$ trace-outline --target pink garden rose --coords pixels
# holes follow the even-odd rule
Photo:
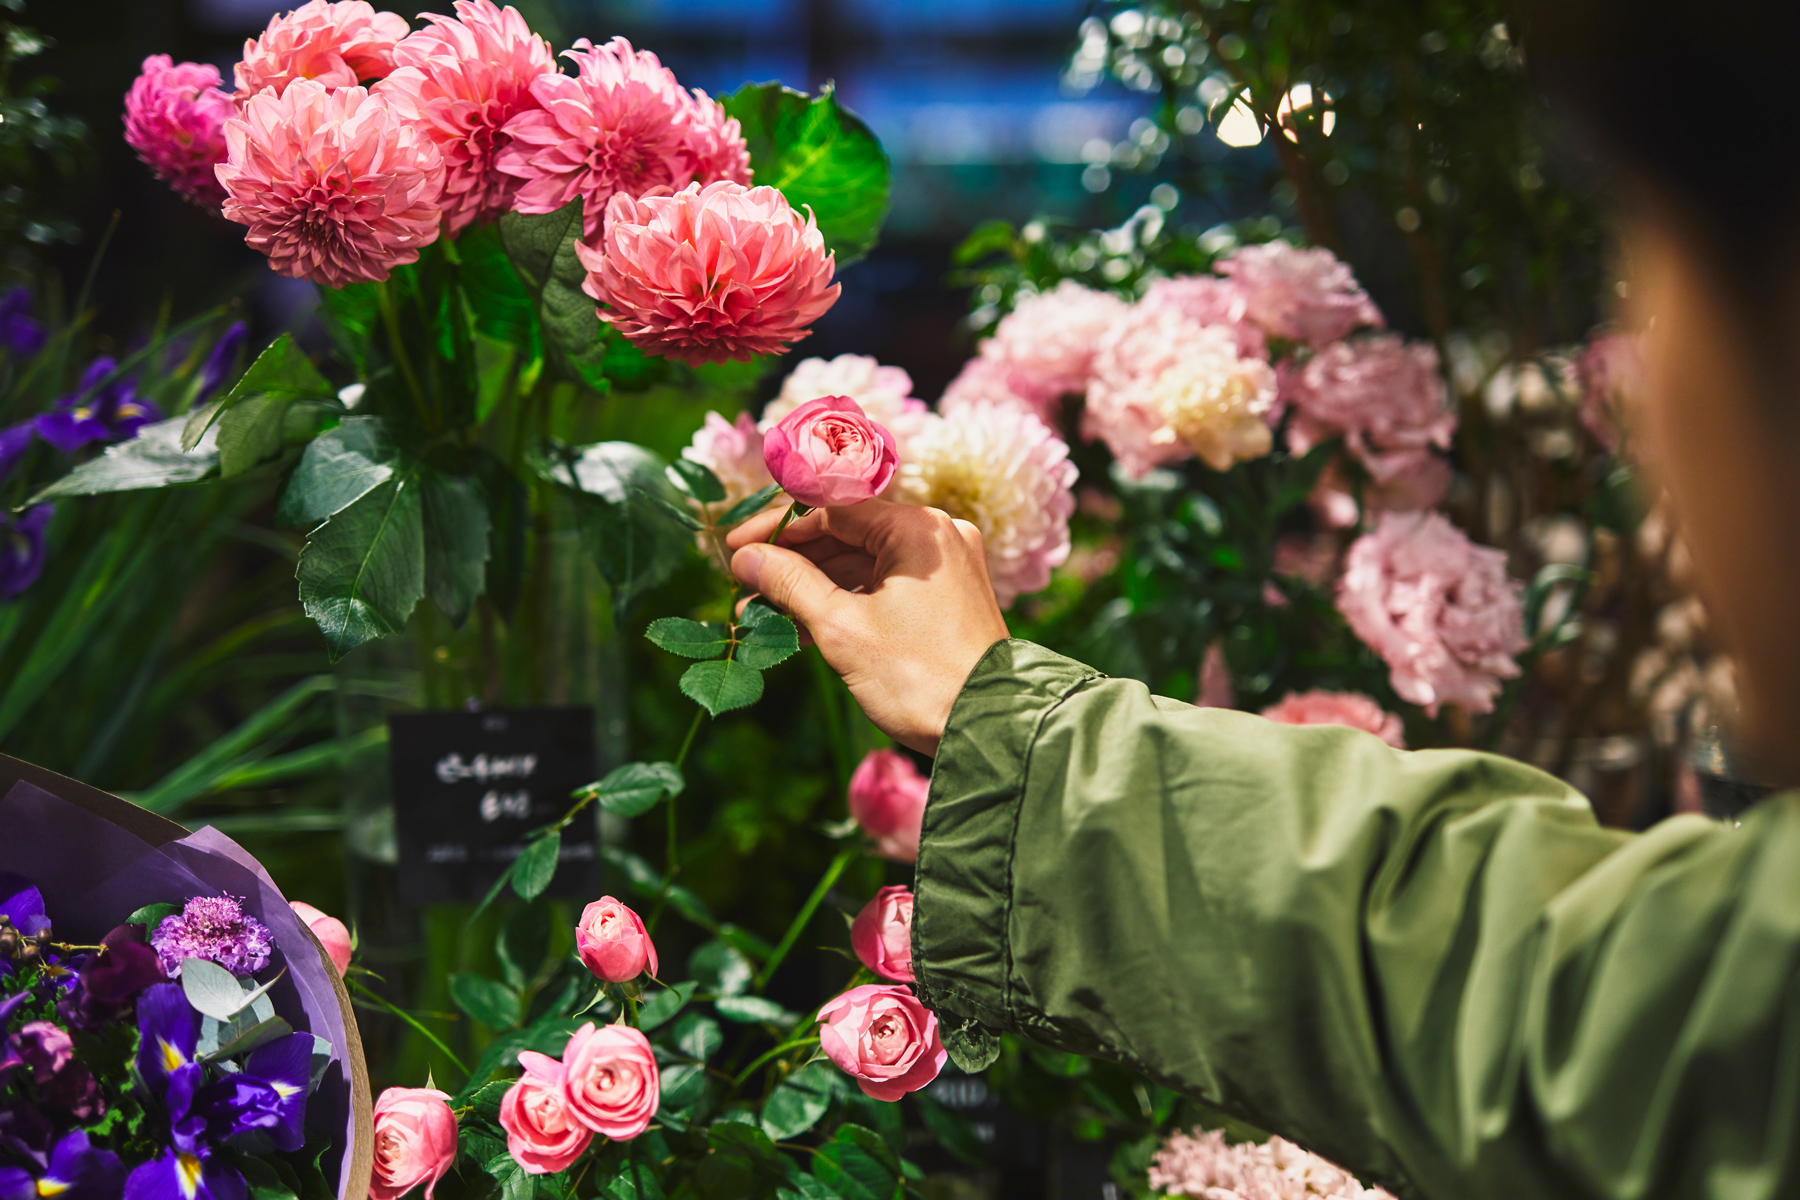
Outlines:
[[[348,930],[342,921],[305,902],[291,901],[290,906],[321,944],[340,975],[344,973],[352,959],[353,949],[352,940]]]
[[[940,1039],[936,1016],[924,1008],[907,988],[890,985],[864,985],[852,989],[830,1001],[819,1012],[821,1048],[834,1063],[856,1079],[864,1094],[880,1101],[896,1102],[905,1094],[923,1088],[937,1076],[948,1056]]]
[[[773,483],[763,454],[764,436],[748,413],[740,413],[734,422],[728,422],[717,412],[708,412],[701,429],[697,431],[690,445],[682,451],[682,457],[705,466],[713,471],[725,488],[726,498],[717,508],[722,511]]]
[[[653,977],[658,969],[656,950],[638,914],[611,896],[606,896],[585,906],[576,930],[577,951],[584,965],[598,978],[607,982],[622,983],[634,979],[647,970]]]
[[[750,183],[748,157],[737,121],[726,118],[719,104],[700,93],[688,93],[653,53],[635,49],[622,37],[597,47],[583,38],[564,54],[578,65],[577,75],[541,74],[530,85],[536,103],[513,118],[504,129],[511,142],[498,158],[499,169],[520,181],[514,203],[521,213],[553,213],[579,196],[583,202],[586,240],[591,244],[599,237],[614,195],[632,199],[726,180],[743,186]]]
[[[930,781],[921,775],[907,756],[893,749],[879,749],[869,752],[853,774],[847,791],[850,816],[875,843],[878,854],[901,862],[916,862]]]
[[[1408,344],[1396,335],[1382,335],[1329,345],[1295,371],[1284,372],[1282,397],[1295,411],[1287,433],[1290,450],[1299,455],[1332,436],[1343,435],[1347,449],[1365,466],[1378,487],[1406,481],[1448,481],[1434,450],[1448,450],[1458,422],[1449,400],[1436,349],[1428,343]],[[1413,486],[1408,494],[1417,500],[1430,493],[1424,486]]]
[[[576,1118],[568,1101],[564,1063],[535,1051],[520,1051],[517,1058],[525,1074],[502,1096],[498,1119],[506,1134],[509,1154],[529,1174],[550,1174],[566,1169],[590,1144],[594,1133]]]
[[[415,123],[440,151],[446,170],[442,202],[447,233],[452,237],[474,221],[494,219],[510,209],[523,180],[499,171],[497,161],[513,141],[504,130],[510,119],[539,106],[531,87],[539,77],[557,72],[551,46],[531,31],[517,9],[497,7],[491,0],[455,0],[456,18],[424,13],[427,27],[407,35],[393,49],[394,71],[371,90],[386,97],[403,120]]]
[[[1282,241],[1240,247],[1218,263],[1216,269],[1243,290],[1246,316],[1270,336],[1300,342],[1317,348],[1337,340],[1359,327],[1384,325],[1382,315],[1355,278],[1350,268],[1325,248],[1300,249]]]
[[[385,99],[356,86],[331,88],[310,79],[298,79],[281,94],[268,90],[251,97],[240,116],[225,123],[229,158],[216,171],[228,195],[222,210],[227,219],[248,226],[245,243],[266,255],[275,272],[335,287],[366,281],[384,281],[395,267],[417,261],[420,250],[439,236],[444,172],[439,151],[418,125],[400,119]]]
[[[812,507],[854,505],[880,494],[893,478],[899,461],[894,436],[883,426],[869,419],[858,404],[847,397],[829,396],[806,402],[788,414],[764,435],[764,459],[772,478],[795,500]]]
[[[445,1093],[432,1088],[394,1088],[384,1089],[373,1107],[374,1160],[369,1195],[371,1200],[397,1200],[423,1183],[425,1200],[431,1200],[436,1184],[453,1166],[458,1149],[458,1126]]]
[[[247,40],[235,70],[236,100],[240,106],[264,89],[273,89],[279,97],[294,80],[311,79],[328,89],[352,87],[363,81],[383,79],[393,69],[395,44],[410,32],[406,19],[398,14],[374,9],[366,0],[311,0],[290,12],[273,18],[259,38]]]
[[[587,1129],[616,1140],[628,1140],[641,1134],[655,1115],[659,1104],[659,1073],[654,1053],[645,1035],[635,1028],[617,1024],[598,1026],[588,1022],[573,1034],[562,1056],[568,1112]]]
[[[154,173],[185,199],[207,208],[217,208],[226,196],[214,168],[226,158],[225,122],[237,114],[231,95],[221,90],[221,75],[215,66],[193,63],[174,64],[168,55],[154,55],[143,59],[141,73],[127,94],[125,110],[125,141]]]
[[[878,976],[891,980],[911,983],[914,978],[911,957],[911,930],[914,906],[914,894],[902,885],[881,888],[854,919],[851,929],[852,948],[861,962]]]
[[[1507,576],[1504,552],[1477,545],[1439,513],[1386,513],[1376,528],[1351,545],[1338,586],[1337,605],[1353,631],[1388,663],[1393,689],[1406,701],[1421,705],[1434,717],[1445,703],[1475,714],[1489,712],[1502,681],[1520,674],[1515,657],[1529,645],[1522,628],[1521,585]]]
[[[1405,749],[1403,724],[1399,717],[1382,709],[1372,698],[1358,693],[1314,690],[1291,693],[1275,705],[1264,709],[1262,715],[1271,721],[1294,725],[1343,725],[1372,734],[1396,749]]]
[[[803,220],[777,189],[720,181],[703,187],[696,182],[678,193],[634,199],[619,193],[608,203],[606,228],[596,250],[577,242],[575,252],[588,273],[582,290],[603,304],[598,315],[642,350],[695,365],[778,352],[810,332],[809,327],[837,300],[841,286],[831,282],[836,265],[810,213]]]

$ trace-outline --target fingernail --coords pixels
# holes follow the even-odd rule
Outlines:
[[[762,545],[758,544],[741,548],[734,557],[732,564],[733,570],[743,584],[753,590],[760,587],[760,574],[766,551]]]

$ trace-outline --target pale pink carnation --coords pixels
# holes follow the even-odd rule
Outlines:
[[[1244,292],[1247,317],[1271,336],[1319,347],[1337,340],[1359,327],[1384,325],[1382,315],[1355,278],[1350,268],[1325,248],[1300,249],[1280,240],[1265,244],[1240,247],[1217,264],[1217,271],[1233,280]]]
[[[503,9],[488,0],[455,0],[456,18],[424,13],[428,26],[405,37],[393,49],[394,71],[372,90],[386,97],[402,119],[416,123],[438,148],[445,164],[444,218],[451,237],[476,220],[490,220],[509,210],[523,180],[497,170],[497,158],[512,142],[503,129],[512,118],[539,105],[530,88],[540,76],[556,73],[556,59],[548,43],[531,32],[520,12],[510,6]]]
[[[579,196],[584,201],[585,239],[592,244],[600,235],[612,196],[641,197],[657,191],[678,192],[692,183],[709,184],[722,179],[746,186],[750,181],[748,157],[737,121],[726,118],[716,101],[686,90],[652,52],[635,50],[623,37],[598,47],[583,38],[564,54],[578,65],[578,75],[542,74],[530,86],[538,105],[514,117],[504,129],[512,142],[498,155],[498,169],[521,180],[513,202],[517,211],[530,214],[554,212]]]
[[[1475,544],[1438,513],[1387,513],[1373,531],[1351,545],[1338,586],[1337,605],[1353,631],[1388,663],[1393,688],[1402,698],[1435,714],[1445,703],[1475,714],[1490,711],[1502,681],[1520,674],[1515,657],[1529,645],[1522,628],[1521,585],[1508,577],[1504,552]]]
[[[1303,454],[1330,437],[1341,435],[1349,451],[1364,465],[1377,485],[1402,484],[1397,501],[1410,483],[1415,497],[1449,478],[1431,466],[1437,450],[1449,449],[1458,421],[1450,405],[1436,349],[1428,343],[1407,343],[1395,335],[1381,335],[1332,344],[1283,377],[1283,400],[1295,409],[1286,440],[1294,454]]]
[[[236,100],[240,107],[255,94],[272,87],[279,96],[294,80],[311,79],[328,88],[352,87],[363,81],[385,78],[394,67],[394,45],[410,32],[406,19],[395,13],[375,10],[366,0],[312,0],[287,14],[273,17],[261,36],[245,42],[242,59],[235,68]]]
[[[1391,1194],[1379,1188],[1365,1188],[1355,1177],[1329,1161],[1277,1136],[1266,1143],[1228,1144],[1222,1131],[1174,1132],[1154,1155],[1148,1174],[1149,1185],[1173,1196],[1186,1196],[1201,1200],[1393,1200]]]
[[[1064,394],[1084,392],[1102,336],[1129,311],[1126,303],[1115,295],[1086,287],[1073,280],[1063,280],[1051,291],[1021,295],[1012,311],[1001,319],[991,337],[981,346],[980,356],[1004,364],[1012,391],[1037,402],[1049,421],[1054,415],[1047,408]]]
[[[1452,474],[1448,460],[1434,454],[1425,454],[1406,462],[1406,468],[1384,481],[1370,480],[1363,485],[1361,505],[1338,462],[1330,462],[1321,473],[1308,497],[1308,505],[1327,528],[1351,529],[1362,520],[1365,509],[1372,518],[1383,511],[1415,511],[1437,507],[1448,493]]]
[[[251,97],[239,117],[226,122],[228,158],[216,171],[228,194],[222,210],[227,219],[248,226],[245,243],[265,254],[276,272],[334,287],[386,279],[393,268],[416,261],[420,250],[439,236],[444,168],[437,148],[417,126],[399,118],[384,99],[356,86],[333,88],[302,78],[279,94],[270,90]]]
[[[1174,309],[1197,324],[1205,326],[1221,325],[1230,328],[1239,356],[1268,359],[1267,337],[1261,328],[1248,319],[1248,295],[1235,280],[1207,275],[1162,278],[1152,282],[1139,303],[1144,310],[1166,307]]]
[[[748,413],[740,413],[734,422],[728,422],[717,412],[707,412],[704,424],[681,454],[685,459],[709,467],[724,485],[727,499],[717,506],[719,513],[774,482],[764,460],[762,433]]]
[[[1070,552],[1069,519],[1076,506],[1072,490],[1079,473],[1068,457],[1069,447],[1034,414],[1016,407],[971,404],[946,414],[926,416],[908,439],[897,478],[900,500],[935,507],[974,524],[983,535],[990,579],[1001,607],[1008,606],[1020,595],[1047,587],[1051,569],[1065,562]]]
[[[965,406],[985,406],[1018,407],[1039,416],[1048,423],[1054,422],[1058,407],[1059,395],[1033,388],[1005,362],[998,358],[978,355],[967,361],[940,397],[937,411],[947,414]]]
[[[1294,725],[1343,725],[1370,733],[1396,749],[1405,749],[1404,728],[1400,717],[1386,711],[1373,699],[1360,693],[1313,690],[1290,693],[1275,705],[1264,709],[1262,715],[1271,721]]]
[[[856,401],[870,419],[888,428],[903,445],[907,433],[927,407],[923,401],[912,396],[912,379],[903,368],[882,365],[872,356],[844,354],[832,359],[810,358],[799,361],[783,382],[780,392],[767,406],[757,426],[766,432],[801,404],[825,396],[844,396]]]
[[[153,55],[143,60],[141,73],[127,93],[124,118],[126,142],[155,174],[188,201],[216,210],[226,196],[213,168],[227,157],[224,123],[237,113],[231,96],[220,88],[221,75],[215,66],[193,63],[174,64],[168,55]]]
[[[1095,359],[1082,428],[1085,435],[1105,441],[1126,473],[1138,478],[1159,465],[1197,456],[1216,470],[1228,469],[1234,462],[1267,454],[1273,445],[1267,419],[1277,395],[1275,371],[1263,359],[1240,357],[1231,327],[1221,325],[1201,326],[1170,306],[1140,307],[1106,333]]]
[[[1636,333],[1609,333],[1595,339],[1581,353],[1574,366],[1581,393],[1580,418],[1584,426],[1608,452],[1616,453],[1619,449],[1633,409],[1644,387],[1643,337]],[[1642,448],[1634,444],[1634,451]]]
[[[809,327],[836,302],[842,286],[831,282],[836,263],[809,211],[803,219],[776,188],[717,182],[703,186],[694,182],[678,193],[633,199],[621,193],[609,201],[606,231],[597,250],[578,243],[575,250],[588,275],[582,289],[603,304],[598,316],[643,350],[695,365],[777,352],[810,333]]]

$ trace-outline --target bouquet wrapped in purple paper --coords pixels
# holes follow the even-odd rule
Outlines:
[[[193,833],[108,795],[13,760],[0,761],[0,1200],[295,1200],[360,1200],[368,1191],[372,1147],[369,1091],[355,1022],[336,965],[255,860],[228,838],[208,829]]]

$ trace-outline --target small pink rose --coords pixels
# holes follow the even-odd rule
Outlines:
[[[351,960],[353,949],[351,937],[343,922],[304,902],[290,901],[290,906],[320,942],[340,975],[345,972]]]
[[[564,1063],[534,1051],[521,1051],[518,1060],[525,1073],[502,1097],[498,1120],[506,1133],[509,1154],[529,1174],[549,1174],[563,1170],[587,1149],[594,1133],[578,1121],[570,1109],[567,1098]]]
[[[397,1200],[423,1183],[425,1200],[431,1200],[435,1185],[456,1161],[459,1129],[445,1093],[431,1088],[394,1088],[384,1089],[373,1108],[374,1160],[369,1195],[371,1200]]]
[[[851,817],[876,843],[877,852],[885,857],[905,862],[916,862],[930,780],[920,774],[909,758],[894,749],[880,749],[869,753],[855,771],[849,785],[848,804]]]
[[[821,1048],[834,1063],[857,1079],[864,1093],[877,1100],[892,1102],[927,1085],[937,1076],[948,1056],[939,1037],[936,1016],[924,1008],[907,988],[890,985],[864,985],[841,994],[819,1011]]]
[[[883,426],[869,419],[855,400],[840,396],[827,396],[800,404],[764,435],[764,459],[772,477],[795,500],[812,507],[853,505],[874,497],[886,489],[898,466],[897,449],[893,435]]]
[[[914,976],[911,959],[911,931],[914,907],[914,894],[902,885],[882,888],[860,912],[851,926],[852,949],[865,966],[883,978],[912,983]]]
[[[660,1101],[659,1072],[653,1051],[645,1035],[635,1028],[616,1024],[597,1027],[590,1022],[574,1033],[564,1052],[565,1097],[569,1111],[585,1128],[619,1141],[634,1138],[644,1131],[656,1113]]]
[[[613,897],[606,896],[586,906],[578,923],[576,934],[578,953],[585,966],[600,980],[616,983],[630,981],[647,970],[653,977],[659,968],[656,950],[638,914]]]

